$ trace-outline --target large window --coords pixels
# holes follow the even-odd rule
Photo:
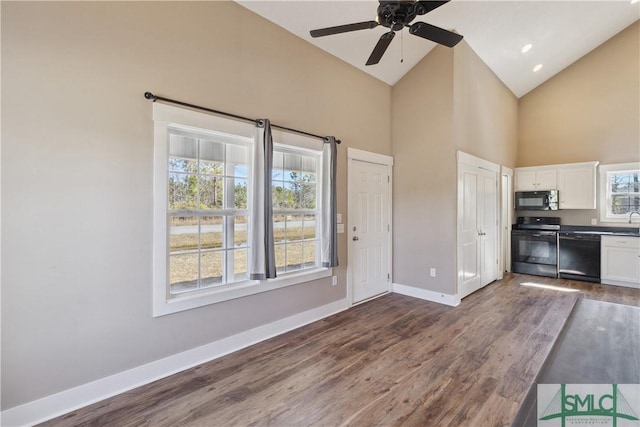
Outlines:
[[[627,221],[631,212],[636,212],[640,211],[640,165],[636,163],[629,163],[631,164],[600,165],[601,213],[601,220],[605,222],[610,221]]]
[[[321,268],[320,251],[322,233],[320,217],[322,182],[322,141],[274,131],[275,148],[273,154],[272,185],[275,256],[277,279],[251,280],[252,228],[263,226],[252,221],[252,169],[256,129],[253,125],[156,103],[154,107],[154,226],[153,307],[155,316],[171,313],[330,276],[331,268]]]
[[[239,281],[247,280],[248,234],[249,217],[247,208],[249,148],[246,140],[235,137],[182,131],[178,129],[169,129],[168,189],[169,253],[169,293],[176,294]]]
[[[272,191],[274,222],[274,232],[276,267],[277,274],[317,267],[319,263],[318,232],[317,228],[319,215],[318,206],[318,175],[320,158],[318,154],[311,154],[298,150],[279,148],[274,150],[272,177]]]

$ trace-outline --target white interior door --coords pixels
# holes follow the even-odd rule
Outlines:
[[[349,203],[348,234],[350,247],[349,256],[350,270],[352,274],[352,301],[356,303],[390,291],[390,178],[388,166],[351,159],[349,165]]]
[[[498,198],[498,166],[462,153],[458,153],[468,162],[458,162],[458,297],[462,298],[479,289],[497,279],[498,275]]]
[[[480,256],[481,267],[480,272],[480,280],[481,286],[485,286],[498,278],[498,244],[497,209],[498,203],[497,194],[497,173],[495,172],[480,169],[480,193],[477,199],[479,217],[478,219],[481,245]]]
[[[482,287],[480,271],[480,253],[481,247],[478,217],[478,197],[480,184],[479,168],[464,163],[460,163],[458,167],[459,191],[459,225],[459,240],[458,257],[459,271],[458,296],[461,298]]]
[[[511,231],[513,204],[513,171],[503,166],[501,169],[501,196],[502,200],[501,205],[500,227],[501,233],[501,246],[499,250],[501,262],[501,268],[498,274],[498,278],[502,279],[504,271],[511,272]]]

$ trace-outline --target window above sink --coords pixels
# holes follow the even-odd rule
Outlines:
[[[614,222],[625,223],[629,221],[629,215],[635,211],[640,211],[640,162],[606,165],[600,165],[599,171],[600,179],[600,218],[601,222]]]

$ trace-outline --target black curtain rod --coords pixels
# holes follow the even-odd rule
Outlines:
[[[144,97],[154,102],[158,100],[175,104],[212,113],[222,115],[244,121],[255,123],[259,123],[260,119],[254,119],[234,114],[208,108],[160,96],[155,95],[150,92],[145,92]],[[277,125],[272,123],[272,127],[304,135],[321,139],[326,142],[327,142],[328,137],[318,135],[295,129]],[[336,139],[336,144],[341,144],[340,140]]]

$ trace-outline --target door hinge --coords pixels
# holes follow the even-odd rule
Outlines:
[[[390,176],[387,176],[388,179],[388,183],[390,183]]]
[[[390,231],[390,224],[388,224],[388,231]]]
[[[387,281],[390,281],[390,275],[388,272],[387,277]]]

